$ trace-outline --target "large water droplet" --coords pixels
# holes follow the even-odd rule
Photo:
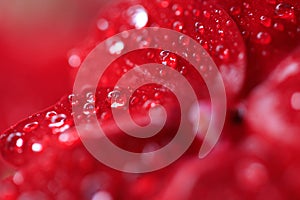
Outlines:
[[[130,7],[127,11],[127,13],[129,17],[130,21],[130,24],[134,26],[135,28],[140,29],[144,27],[147,24],[148,20],[148,14],[146,10],[143,6],[139,5],[137,5]]]
[[[291,5],[287,3],[281,3],[277,4],[277,5],[275,9],[275,13],[279,18],[284,19],[288,19],[290,20],[295,18],[295,14],[294,7]]]

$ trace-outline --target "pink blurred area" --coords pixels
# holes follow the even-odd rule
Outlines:
[[[87,35],[100,7],[104,4],[104,0],[43,0],[39,1],[31,0],[24,1],[8,0],[0,0],[0,92],[1,96],[0,101],[0,132],[22,119],[53,104],[63,96],[71,92],[72,86],[69,74],[72,69],[68,65],[67,55],[68,51],[80,43]]]

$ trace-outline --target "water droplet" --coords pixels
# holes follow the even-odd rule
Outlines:
[[[275,27],[273,28],[279,31],[284,31],[284,25],[280,23],[274,23],[273,27]]]
[[[159,0],[157,1],[162,8],[167,8],[169,6],[170,2],[170,0]]]
[[[95,113],[96,113],[94,105],[91,103],[86,103],[85,105],[84,103],[83,110],[83,114],[87,115],[91,115]]]
[[[16,172],[13,177],[13,181],[16,185],[20,185],[23,184],[24,180],[23,174],[20,172]]]
[[[272,39],[270,34],[266,32],[259,32],[256,36],[256,42],[260,44],[264,44],[265,45],[270,43]]]
[[[88,92],[87,94],[86,92],[86,101],[90,103],[94,103],[95,101],[95,96],[92,92]]]
[[[27,133],[32,131],[36,129],[39,125],[39,123],[37,122],[32,122],[27,124],[26,124],[23,129],[24,132],[28,132]]]
[[[268,27],[270,27],[272,24],[272,20],[269,18],[265,16],[261,16],[260,18],[260,22],[263,26]]]
[[[102,19],[102,18],[98,20],[97,23],[97,28],[102,31],[103,31],[107,30],[109,26],[109,22],[105,19]]]
[[[127,101],[127,97],[124,93],[120,93],[122,92],[118,90],[114,90],[108,93],[108,97],[110,101],[112,109],[113,108],[124,108],[125,104],[126,106]]]
[[[236,7],[234,6],[230,8],[230,13],[233,15],[239,15],[241,12],[241,8],[240,7]]]
[[[177,64],[177,60],[176,55],[173,54],[168,51],[161,51],[160,53],[160,57],[162,62],[160,62],[164,65],[172,67],[174,69],[176,68]]]
[[[184,46],[185,46],[189,45],[190,41],[190,39],[184,35],[181,35],[179,38],[179,43],[183,45]]]
[[[67,117],[65,114],[59,114],[51,116],[50,121],[51,123],[49,125],[50,128],[60,127],[63,126]]]
[[[175,3],[172,7],[172,9],[175,13],[176,16],[178,16],[182,15],[183,9],[180,5],[176,4]]]
[[[183,24],[179,21],[175,21],[173,24],[173,29],[180,32],[181,31],[183,30]]]
[[[130,103],[132,106],[136,105],[140,100],[138,97],[135,96],[131,98]]]
[[[188,67],[182,66],[180,70],[180,72],[182,75],[186,75],[188,71],[187,68]]]
[[[49,120],[50,120],[52,116],[56,115],[58,114],[54,111],[50,111],[46,113],[46,119]]]
[[[143,6],[139,5],[137,5],[130,7],[127,11],[128,17],[129,15],[130,23],[130,24],[134,26],[136,29],[140,29],[146,26],[146,25],[148,21],[148,14],[146,10]]]
[[[80,56],[76,54],[72,54],[72,56],[71,54],[68,60],[69,65],[72,67],[78,67],[80,66],[82,61],[81,60]]]
[[[62,143],[66,144],[67,145],[71,145],[79,139],[78,134],[74,131],[66,131],[62,133],[61,133],[58,138],[58,140]]]
[[[203,16],[208,19],[211,17],[210,11],[209,13],[207,10],[204,10],[203,12]]]
[[[33,152],[40,152],[44,149],[43,148],[42,144],[38,143],[33,143],[31,148]]]
[[[277,4],[277,5],[275,9],[275,13],[279,18],[284,19],[288,19],[290,20],[295,18],[295,16],[294,7],[291,5],[287,3],[281,3]]]
[[[300,92],[296,92],[292,95],[291,100],[291,107],[296,110],[300,110]]]
[[[204,31],[204,27],[200,22],[196,22],[195,25],[196,31],[200,33],[200,34],[204,34],[205,30]]]
[[[193,12],[194,16],[198,17],[200,14],[200,10],[196,9],[193,9]]]
[[[256,162],[251,162],[247,161],[249,162],[242,163],[238,166],[237,171],[237,178],[240,183],[241,183],[241,187],[243,187],[247,189],[256,190],[266,183],[268,180],[268,172],[266,168],[262,163]]]
[[[120,54],[124,48],[125,46],[124,44],[119,38],[115,37],[112,39],[108,39],[106,42],[106,44],[108,48],[109,53],[112,54]]]
[[[12,151],[18,153],[22,153],[23,151],[23,146],[24,142],[23,137],[22,139],[23,134],[19,132],[17,132],[9,134],[6,140],[7,149],[10,151]]]
[[[95,193],[92,198],[92,200],[113,200],[112,196],[107,192],[103,191],[98,191],[100,192]]]
[[[220,45],[219,44],[216,48],[216,52],[219,54],[219,58],[223,60],[227,60],[229,58],[229,54],[230,50],[228,48],[224,48],[224,46]]]
[[[224,37],[224,31],[220,29],[219,28],[218,32],[221,37]]]

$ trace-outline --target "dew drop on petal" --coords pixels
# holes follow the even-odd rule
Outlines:
[[[290,20],[295,18],[295,14],[294,7],[291,5],[287,3],[281,3],[277,4],[275,9],[275,13],[277,16],[278,17],[282,19],[288,19]]]
[[[276,30],[280,31],[284,31],[284,25],[280,23],[274,23],[273,28]]]
[[[181,35],[179,38],[179,43],[183,45],[184,46],[185,46],[189,45],[190,41],[190,39],[184,35]]]
[[[36,129],[39,125],[39,123],[37,122],[32,122],[27,124],[26,124],[23,129],[24,132],[28,132],[27,133],[32,131]]]
[[[111,195],[107,192],[103,191],[98,191],[100,192],[95,193],[92,198],[92,200],[111,200],[113,199]]]
[[[22,153],[23,152],[23,148],[24,142],[23,137],[22,139],[23,134],[19,132],[13,132],[15,133],[10,133],[7,138],[6,141],[6,146],[7,144],[6,148],[10,151],[18,153]]]
[[[127,11],[128,17],[129,15],[130,23],[130,24],[134,26],[136,29],[140,29],[144,27],[148,22],[148,14],[146,10],[143,6],[139,5],[137,5],[130,7]]]
[[[46,113],[46,119],[49,120],[55,115],[56,115],[58,114],[54,111],[50,111]]]
[[[157,1],[162,8],[167,8],[169,5],[170,4],[170,0],[157,0]]]
[[[84,103],[83,110],[83,114],[88,115],[90,115],[96,113],[95,108],[93,104],[94,103],[86,103],[85,105]]]
[[[13,181],[16,185],[20,185],[23,184],[24,180],[24,178],[21,172],[16,172],[13,177]]]
[[[97,28],[102,31],[104,31],[108,29],[109,25],[108,21],[106,19],[102,19],[102,18],[98,20],[97,23]]]
[[[172,9],[174,12],[176,16],[178,16],[182,15],[183,12],[183,8],[178,4],[174,4],[172,7]]]
[[[239,15],[241,12],[241,8],[240,7],[236,7],[234,6],[230,8],[230,13],[233,15]]]
[[[179,21],[175,21],[173,24],[173,29],[180,32],[181,31],[183,30],[183,23]]]
[[[74,54],[70,55],[70,57],[68,58],[68,62],[71,67],[78,67],[80,66],[82,61],[81,60],[80,56],[75,54]]]
[[[119,39],[118,38],[114,38],[112,39],[108,39],[106,42],[107,47],[110,54],[114,55],[115,54],[120,54],[124,48],[125,46],[123,42]]]
[[[196,22],[195,25],[195,27],[196,31],[200,33],[201,34],[203,34],[205,30],[204,31],[204,27],[200,22]]]
[[[50,122],[49,126],[50,128],[59,127],[63,126],[67,117],[65,114],[56,114],[58,115],[54,115],[50,118]]]
[[[260,44],[264,44],[265,45],[270,43],[272,39],[270,34],[266,32],[259,32],[256,36],[256,42]]]
[[[38,143],[33,143],[31,148],[33,152],[40,152],[44,149],[43,148],[42,144]]]
[[[300,110],[300,92],[296,92],[292,95],[291,100],[291,107],[296,110]]]
[[[263,26],[268,27],[270,27],[272,25],[272,21],[271,18],[269,18],[265,16],[261,16],[260,18],[260,22]]]

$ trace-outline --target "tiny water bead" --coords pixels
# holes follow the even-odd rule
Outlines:
[[[295,110],[299,111],[300,109],[300,92],[296,92],[292,95],[291,100],[291,107]]]

